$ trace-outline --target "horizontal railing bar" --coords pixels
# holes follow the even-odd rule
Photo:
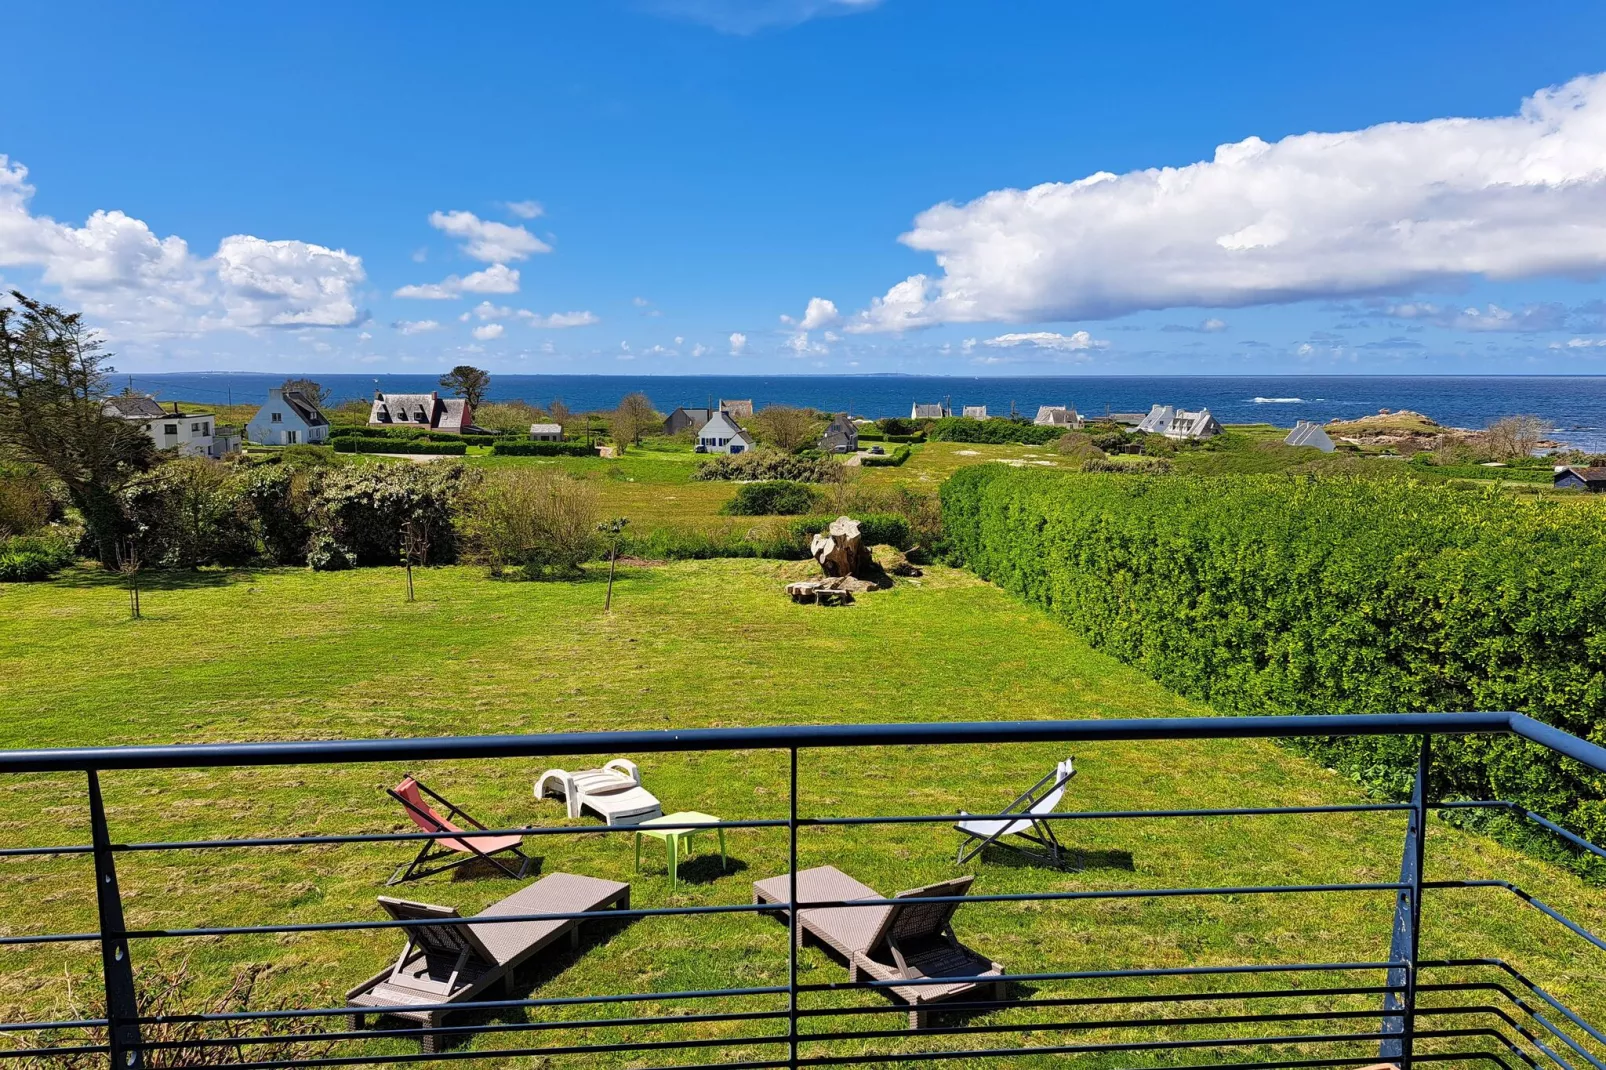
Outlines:
[[[1447,968],[1492,967],[1500,969],[1516,980],[1597,1042],[1606,1046],[1606,1036],[1599,1032],[1580,1016],[1504,960],[1498,958],[1479,959],[1422,960],[1418,968]],[[1535,1015],[1542,1022],[1546,1022],[1543,1018]]]
[[[1606,942],[1588,930],[1514,884],[1503,880],[1483,879],[1424,881],[1422,887],[1443,889],[1460,888],[1503,888],[1559,923],[1601,950],[1606,951]]]
[[[23,1031],[38,1031],[91,1028],[104,1028],[108,1023],[105,1018],[99,1019],[87,1019],[69,1020],[35,1023],[8,1023],[0,1024],[0,1033]]]
[[[1093,1007],[1175,1002],[1245,1001],[1252,1000],[1344,996],[1374,996],[1404,993],[1404,983],[1397,985],[1334,987],[1302,989],[1252,990],[1148,994],[1122,994],[1103,996],[1026,998],[998,1000],[943,1000],[941,1010],[950,1012],[1012,1008]],[[909,1008],[894,1003],[883,1002],[873,1005],[799,1009],[799,1017],[824,1017],[854,1014],[905,1013]],[[1016,977],[1010,974],[1004,980],[1013,981]]]
[[[1248,1015],[1201,1015],[1193,1016],[996,1023],[922,1028],[921,1035],[969,1035],[1008,1032],[1040,1032],[1103,1029],[1120,1030],[1141,1028],[1284,1022],[1343,1019],[1374,1019],[1379,1016],[1376,1008],[1342,1011],[1272,1012]],[[823,1033],[799,1033],[799,1040],[812,1043],[908,1037],[908,1029],[838,1031]],[[945,1003],[941,1005],[931,1005],[929,1009],[937,1013],[952,1010]],[[897,1006],[890,1009],[907,1013],[909,1007]]]
[[[0,849],[0,858],[36,856],[61,856],[87,854],[92,853],[94,849],[92,845],[70,845],[72,846],[6,848]]]
[[[1606,849],[1599,846],[1544,816],[1519,805],[1505,800],[1470,800],[1466,801],[1448,801],[1429,805],[1436,809],[1504,809],[1515,813],[1566,839],[1581,848],[1600,857],[1606,858]]]
[[[565,826],[512,826],[503,828],[309,836],[263,837],[214,840],[158,841],[112,844],[112,851],[127,852],[309,846],[525,836],[640,833],[638,826],[573,825]],[[1318,806],[1110,811],[1068,811],[1034,816],[1047,821],[1204,818],[1234,816],[1277,816],[1410,811],[1410,804],[1335,804]],[[952,823],[963,821],[1019,820],[1022,816],[1018,812],[997,814],[907,815],[799,818],[798,825],[825,827],[887,824]],[[654,830],[710,830],[790,827],[786,819],[736,819],[715,821],[678,823],[654,822]],[[0,849],[0,857],[15,855],[89,853],[92,845],[68,847]]]
[[[746,913],[783,913],[792,906],[787,902],[610,910],[462,918],[438,918],[407,920],[383,919],[346,922],[290,923],[276,925],[127,930],[123,936],[136,939],[185,938],[282,933],[376,930],[465,924],[487,925],[560,920],[616,920],[634,918]],[[1086,890],[1055,892],[921,897],[924,903],[978,903],[1193,897],[1274,894],[1330,894],[1403,890],[1409,886],[1396,881],[1358,884],[1235,886],[1192,888]],[[100,940],[99,932],[0,937],[0,946]],[[884,899],[803,901],[797,905],[800,910],[898,905],[908,900]]]
[[[394,1037],[408,1038],[428,1034],[462,1034],[676,1025],[787,1019],[789,1013],[785,1009],[773,1011],[733,1012],[665,1017],[634,1017],[512,1022],[488,1022],[453,1025],[448,1024],[338,1031],[262,1035],[248,1038],[232,1037],[203,1038],[180,1041],[145,1041],[145,1048],[200,1047],[227,1046],[242,1044],[267,1044],[354,1040]],[[348,1012],[374,1013],[365,1008],[347,1008]]]
[[[1463,1015],[1468,1014],[1488,1014],[1497,1017],[1522,1038],[1528,1041],[1565,1070],[1576,1070],[1566,1060],[1552,1050],[1536,1035],[1529,1030],[1502,1008],[1492,1005],[1479,1005],[1447,1006],[1418,1006],[1415,1011],[1418,1017]],[[1506,1044],[1532,1066],[1533,1060],[1512,1042],[1507,1039]],[[1419,995],[1425,989],[1419,984],[1416,989]]]
[[[1606,750],[1508,711],[1335,715],[1171,718],[773,726],[769,727],[418,738],[156,745],[0,751],[0,773],[135,770],[393,762],[584,755],[629,752],[653,753],[763,749],[802,749],[909,745],[1366,736],[1370,735],[1481,734],[1514,731],[1606,772]]]
[[[1205,1048],[1268,1046],[1277,1044],[1300,1045],[1328,1043],[1381,1041],[1395,1034],[1375,1033],[1312,1034],[1256,1038],[1195,1038],[1086,1044],[1030,1046],[1008,1049],[900,1052],[891,1056],[884,1054],[837,1056],[812,1056],[798,1060],[799,1065],[851,1065],[892,1060],[924,1060],[1012,1057],[1031,1055],[1057,1055],[1149,1051],[1195,1050]]]
[[[54,1056],[97,1054],[110,1054],[110,1045],[85,1045],[62,1047],[24,1049],[0,1049],[0,1059],[35,1058]]]
[[[643,993],[516,1000],[462,1001],[450,1003],[392,1005],[357,1008],[343,1007],[141,1016],[137,1021],[141,1024],[162,1024],[239,1021],[344,1015],[358,1011],[371,1015],[407,1012],[496,1010],[606,1003],[670,1001],[784,995],[790,991],[785,985],[759,988]],[[1163,977],[1226,976],[1283,973],[1374,971],[1400,968],[1400,962],[1320,964],[1255,964],[1224,966],[1170,967],[1007,975],[1006,981],[1100,980]],[[865,987],[855,982],[839,985],[799,986],[799,991]],[[1403,990],[1403,986],[1382,986],[1368,990],[1380,993]],[[1223,992],[1215,996],[1203,995],[1199,998],[1238,998],[1234,992]]]
[[[370,1056],[324,1057],[305,1059],[262,1060],[228,1064],[236,1070],[286,1070],[297,1067],[319,1067],[342,1066],[490,1058],[507,1058],[551,1054],[553,1050],[540,1048],[479,1050],[469,1048],[442,1052],[412,1052]],[[776,1070],[789,1066],[787,1061],[752,1060],[740,1062],[693,1064],[670,1064],[648,1070]]]
[[[1418,985],[1418,992],[1484,990],[1498,992],[1520,1009],[1598,1070],[1606,1070],[1605,1066],[1593,1055],[1581,1046],[1569,1035],[1503,986],[1492,982],[1465,982],[1444,984]],[[1537,1038],[1530,1037],[1533,1043],[1549,1054],[1554,1061],[1562,1062],[1559,1056],[1552,1052]],[[1424,1013],[1424,1008],[1419,1008],[1418,1013]],[[1513,1026],[1522,1032],[1521,1026]]]

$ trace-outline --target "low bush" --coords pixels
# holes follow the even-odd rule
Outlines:
[[[44,481],[40,473],[28,467],[18,465],[14,467],[0,466],[0,536],[25,534],[43,526],[51,519],[52,501],[44,486]]]
[[[839,481],[844,477],[841,463],[828,458],[807,459],[770,449],[760,449],[750,452],[732,455],[717,455],[697,468],[689,478],[696,481],[769,481],[780,480],[809,483],[826,483]]]
[[[551,457],[555,456],[582,457],[596,456],[595,447],[579,442],[569,442],[535,441],[527,440],[497,441],[492,448],[492,453],[497,456],[532,456]]]
[[[1285,714],[1519,710],[1584,738],[1600,739],[1606,725],[1606,502],[1523,499],[1495,491],[1470,493],[1419,481],[1265,476],[1159,479],[1041,473],[985,464],[957,472],[941,488],[945,527],[956,551],[978,574],[1035,602],[1103,650],[1227,714]],[[1606,800],[1602,782],[1573,763],[1509,737],[1441,738],[1434,743],[1432,793],[1441,798],[1502,798],[1551,816],[1596,841],[1606,838]],[[1305,741],[1301,747],[1390,798],[1407,793],[1416,763],[1413,739],[1379,738]]]
[[[414,454],[452,456],[465,456],[468,443],[461,440],[444,442],[423,438],[401,438],[353,436],[333,440],[333,447],[336,452],[349,453]]]
[[[867,454],[861,457],[860,462],[863,467],[891,467],[900,466],[908,460],[912,452],[909,446],[903,445],[896,448],[892,453],[880,456]]]
[[[806,514],[815,506],[817,494],[807,484],[785,480],[773,480],[743,484],[738,487],[735,497],[722,508],[721,512],[727,515],[752,516]]]
[[[597,489],[592,483],[551,467],[524,466],[497,471],[481,483],[468,498],[463,514],[463,531],[473,554],[495,577],[515,568],[527,579],[577,575],[599,549]]]
[[[922,425],[911,419],[892,417],[885,417],[875,421],[875,427],[884,435],[912,435],[918,433],[922,430]]]
[[[50,534],[18,535],[0,539],[0,582],[31,582],[46,579],[72,563],[75,557],[76,535]]]
[[[452,515],[477,475],[459,464],[443,465],[370,465],[328,470],[321,474],[312,496],[309,521],[312,535],[307,554],[308,565],[317,570],[336,570],[362,566],[398,564],[401,560],[404,534],[410,524],[428,545],[424,564],[447,564],[457,560],[457,544]]]
[[[1064,432],[1064,428],[1040,427],[1021,419],[993,418],[983,420],[967,417],[945,417],[934,422],[928,433],[930,440],[968,443],[1045,445],[1058,439]]]
[[[850,514],[861,524],[861,535],[868,545],[891,545],[901,550],[911,549],[915,542],[908,519],[900,515],[867,513],[863,514]],[[798,518],[792,522],[789,529],[792,536],[800,541],[805,548],[813,535],[824,532],[837,517],[822,515]]]
[[[1172,471],[1172,463],[1165,458],[1147,457],[1140,456],[1128,461],[1119,461],[1101,457],[1091,457],[1082,461],[1080,471],[1086,473],[1111,473],[1131,475],[1166,475]]]
[[[258,554],[258,541],[252,508],[241,498],[240,475],[229,465],[201,457],[184,457],[164,462],[121,493],[120,502],[125,521],[125,535],[147,567],[191,569],[213,564],[236,565],[247,563]]]

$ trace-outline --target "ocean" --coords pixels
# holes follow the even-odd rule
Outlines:
[[[1146,411],[1154,403],[1207,408],[1224,423],[1264,422],[1290,427],[1299,419],[1319,421],[1364,416],[1383,408],[1417,410],[1451,427],[1482,428],[1501,416],[1533,413],[1552,423],[1554,438],[1585,450],[1606,452],[1606,377],[1520,376],[1171,376],[953,377],[889,375],[823,376],[617,376],[492,374],[488,400],[523,400],[540,406],[560,397],[574,412],[612,408],[626,392],[643,391],[660,411],[730,399],[751,399],[755,405],[790,404],[871,417],[908,415],[911,404],[949,401],[956,412],[966,405],[986,405],[990,414],[1035,413],[1039,404],[1072,405],[1084,415]],[[238,372],[115,375],[114,386],[128,385],[162,399],[212,404],[253,402],[284,380],[284,375]],[[424,392],[437,388],[438,376],[418,374],[333,374],[314,377],[339,400],[371,397],[373,391]]]

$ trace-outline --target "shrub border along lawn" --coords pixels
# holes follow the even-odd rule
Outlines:
[[[1232,477],[1193,479],[1050,473],[987,465],[959,471],[941,487],[944,526],[956,550],[976,573],[1040,605],[1097,647],[1227,714],[1274,714],[1518,710],[1591,740],[1606,731],[1606,502],[1525,500],[1495,491],[1475,495],[1440,484],[1393,480]],[[1445,739],[1435,744],[1433,793],[1442,798],[1504,798],[1556,819],[1598,842],[1606,837],[1606,778],[1512,738]],[[1315,740],[1303,747],[1387,797],[1404,797],[1415,769],[1414,739]]]

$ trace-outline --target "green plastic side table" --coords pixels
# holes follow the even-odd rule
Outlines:
[[[635,869],[639,874],[641,859],[641,837],[644,835],[662,839],[666,844],[672,893],[678,890],[678,867],[681,856],[690,856],[695,828],[653,828],[662,825],[693,825],[704,824],[717,825],[720,819],[714,816],[698,812],[679,812],[642,822],[636,826],[635,841]],[[722,871],[727,867],[725,829],[717,827]]]

